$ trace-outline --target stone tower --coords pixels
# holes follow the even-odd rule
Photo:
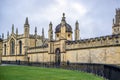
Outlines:
[[[52,22],[50,22],[49,27],[48,35],[49,41],[53,40],[53,33],[52,26]]]
[[[115,34],[120,34],[120,8],[116,9],[116,12],[115,19],[113,19],[113,20],[112,33]]]
[[[24,37],[29,37],[29,25],[28,18],[27,16],[25,21],[24,28]]]
[[[44,34],[44,28],[42,28],[42,43],[44,44],[45,37]]]
[[[78,21],[76,21],[75,26],[75,40],[80,40],[79,30],[80,32],[79,28],[79,24]]]
[[[49,43],[48,44],[49,46],[48,53],[53,53],[54,52],[53,45],[53,31],[52,26],[52,22],[50,22],[49,26],[48,35]]]
[[[37,44],[37,27],[35,27],[35,48]]]
[[[67,23],[65,19],[66,19],[65,14],[64,12],[63,15],[63,16],[60,24],[57,25],[55,31],[55,39],[58,40],[64,39],[67,40],[72,40],[72,27]]]
[[[24,50],[25,48],[24,52],[25,56],[25,60],[27,61],[27,50],[30,44],[29,39],[29,34],[30,36],[29,31],[30,31],[29,28],[30,30],[28,19],[28,18],[27,16],[25,21],[24,28],[24,38],[25,36],[24,40],[25,38],[24,43],[25,43],[24,46]]]

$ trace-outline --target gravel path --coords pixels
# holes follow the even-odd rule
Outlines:
[[[18,65],[12,64],[1,64],[0,66],[16,66]]]

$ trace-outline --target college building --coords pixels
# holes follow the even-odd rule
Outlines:
[[[47,39],[44,35],[44,29],[42,29],[42,35],[38,35],[37,32],[37,27],[35,27],[35,29],[34,34],[30,34],[30,27],[28,17],[26,19],[24,25],[24,33],[22,34],[18,34],[19,29],[18,31],[17,27],[15,32],[14,29],[14,23],[12,26],[12,31],[9,35],[9,32],[7,32],[7,37],[8,38],[4,39],[4,35],[3,33],[0,45],[2,45],[2,47],[0,47],[0,52],[2,55],[2,61],[9,61],[13,62],[18,61],[24,62],[28,61],[32,63],[32,62],[45,63],[55,63],[59,65],[61,65],[67,63],[67,62],[72,63],[88,63],[107,64],[113,64],[117,65],[120,64],[120,9],[116,9],[116,14],[111,27],[112,29],[112,33],[109,35],[102,36],[93,38],[85,39],[80,39],[80,32],[79,23],[80,22],[76,21],[75,26],[75,30],[72,29],[71,25],[66,21],[65,13],[63,13],[61,21],[57,26],[56,24],[55,32],[53,32],[53,25],[51,21],[49,24],[48,37]],[[52,37],[54,37],[53,34],[55,34],[55,39]],[[74,35],[75,38],[73,40],[73,35]],[[74,30],[74,34],[73,33],[73,32]]]

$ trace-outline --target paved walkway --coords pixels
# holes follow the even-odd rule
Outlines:
[[[11,64],[1,64],[0,66],[17,66],[19,65]]]

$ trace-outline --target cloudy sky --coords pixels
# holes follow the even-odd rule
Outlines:
[[[11,28],[13,23],[16,26],[14,27],[19,29],[18,33],[19,32],[21,34],[23,33],[25,18],[27,17],[29,18],[30,28],[30,33],[33,34],[34,34],[34,29],[36,25],[38,29],[38,34],[40,34],[41,36],[42,28],[44,28],[46,38],[47,36],[48,38],[48,27],[51,20],[53,24],[53,30],[61,21],[62,13],[64,12],[66,17],[66,21],[71,25],[73,30],[75,29],[75,24],[76,20],[78,20],[80,29],[80,34],[81,38],[87,38],[101,36],[108,35],[112,34],[112,20],[114,17],[116,8],[120,8],[120,0],[0,0],[0,34],[4,33],[6,37],[8,30],[10,34],[11,32]]]

